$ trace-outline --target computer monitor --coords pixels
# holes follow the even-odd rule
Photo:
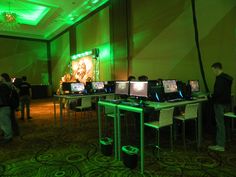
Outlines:
[[[62,85],[62,91],[64,92],[68,92],[68,94],[71,90],[71,83],[69,82],[63,82]]]
[[[115,89],[115,81],[105,81],[104,84],[106,94],[107,93],[114,93]]]
[[[191,88],[191,92],[200,92],[200,88],[199,81],[197,80],[189,80],[188,82]]]
[[[165,101],[165,97],[163,85],[161,84],[156,83],[155,85],[153,84],[149,85],[148,94],[150,96],[148,96],[151,101],[154,101],[161,102]]]
[[[115,94],[120,95],[128,95],[129,93],[129,81],[116,81],[115,84]]]
[[[92,88],[95,92],[100,90],[104,90],[104,82],[92,82]]]
[[[164,93],[174,93],[178,92],[178,90],[176,80],[164,80],[162,81],[164,89]]]
[[[148,81],[130,81],[130,90],[129,88],[130,94],[129,92],[130,96],[141,97],[146,97],[147,99],[148,95]]]
[[[85,87],[83,83],[71,83],[71,92],[74,93],[80,93],[84,91]]]

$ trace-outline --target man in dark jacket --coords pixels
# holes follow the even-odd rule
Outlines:
[[[16,110],[18,109],[19,105],[19,98],[18,91],[14,84],[12,83],[11,78],[8,73],[2,73],[1,76],[5,81],[4,83],[10,88],[10,95],[9,102],[11,109],[11,114],[10,119],[11,117],[11,122],[13,134],[15,136],[19,136],[20,134],[19,126],[17,121],[16,114]]]
[[[25,108],[26,106],[26,112],[28,121],[29,120],[33,118],[30,115],[30,102],[32,93],[31,90],[31,85],[25,80],[27,80],[26,76],[23,76],[22,79],[24,81],[20,84],[19,85],[19,91],[20,89],[19,93],[20,97],[21,115],[21,119],[24,120],[24,116]]]
[[[0,144],[4,144],[9,142],[11,141],[13,136],[11,120],[10,118],[11,114],[11,110],[9,101],[10,91],[11,91],[6,81],[2,75],[0,77],[0,127],[2,130],[4,134],[4,138],[1,140],[0,139]]]
[[[224,112],[230,107],[231,99],[231,88],[233,80],[233,78],[227,74],[223,72],[222,68],[222,64],[217,62],[217,63],[212,64],[211,68],[216,76],[216,78],[214,86],[214,91],[212,96],[214,107],[215,117],[217,129],[216,130],[216,145],[207,147],[210,148],[208,149],[219,151],[224,151],[225,149],[225,131]]]

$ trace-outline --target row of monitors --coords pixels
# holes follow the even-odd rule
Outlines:
[[[82,93],[86,90],[92,89],[93,90],[104,90],[105,86],[104,88],[104,82],[92,82],[86,83],[86,85],[82,84],[84,83],[76,82],[63,82],[62,85],[62,90],[66,92],[75,93]]]
[[[119,94],[126,95],[142,97],[148,97],[148,90],[150,89],[150,85],[151,85],[149,81],[116,81],[115,88],[115,94]],[[162,83],[164,90],[164,94],[173,93],[179,92],[179,89],[176,80],[163,80]],[[199,82],[198,80],[189,80],[188,82],[191,88],[191,92],[198,92],[200,91]],[[157,85],[157,82],[153,84]]]
[[[84,90],[92,90],[95,92],[101,90],[99,91],[110,92],[108,93],[114,92],[119,95],[127,95],[141,97],[148,97],[148,91],[150,84],[151,86],[151,81],[109,81],[107,82],[90,82],[85,85],[82,83],[73,82],[71,83],[63,83],[62,86],[63,91],[67,90],[74,93],[80,92],[84,92]],[[164,89],[164,93],[168,94],[169,93],[173,93],[178,92],[178,88],[177,81],[175,80],[163,80],[162,83]],[[189,80],[188,82],[191,88],[191,92],[198,92],[200,91],[199,82],[198,80]],[[157,82],[153,83],[157,85]]]

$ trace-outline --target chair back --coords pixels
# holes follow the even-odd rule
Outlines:
[[[108,95],[104,98],[107,100],[114,100],[115,99],[115,95]]]
[[[193,104],[187,104],[185,108],[185,112],[184,115],[185,119],[193,119],[197,118],[198,114],[198,109],[199,103],[195,103]]]
[[[110,114],[114,113],[114,109],[110,107],[105,107],[105,114]],[[104,98],[107,100],[114,100],[115,98],[115,96],[113,95],[108,95]]]
[[[90,101],[92,101],[91,97],[82,97],[81,100],[81,106],[82,110],[84,108],[90,108],[92,106],[92,102]]]
[[[78,99],[71,99],[69,100],[68,100],[67,104],[67,108],[71,110],[74,110],[75,108],[78,104]]]
[[[173,117],[174,107],[170,107],[172,108],[168,108],[162,109],[160,111],[159,122],[159,126],[161,127],[168,126],[173,124]]]

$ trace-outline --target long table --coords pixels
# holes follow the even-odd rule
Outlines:
[[[144,172],[144,113],[146,108],[147,110],[147,107],[137,107],[130,105],[123,105],[122,102],[119,104],[113,104],[109,103],[109,106],[113,106],[114,110],[116,109],[117,117],[117,123],[114,122],[115,146],[116,146],[117,143],[117,147],[115,147],[115,150],[117,149],[117,155],[119,160],[121,160],[121,111],[127,111],[131,112],[138,113],[141,115],[139,116],[140,122],[140,159],[141,163],[140,170],[142,175]],[[207,101],[207,100],[206,96],[205,98],[200,98],[193,100],[189,100],[177,102],[166,102],[160,103],[156,102],[146,101],[145,104],[147,104],[149,108],[153,108],[156,110],[160,110],[164,108],[173,107],[177,107],[182,106],[193,103],[201,103]],[[202,112],[201,105],[199,106],[198,115],[198,147],[202,146],[201,145],[202,139]],[[98,116],[99,130],[99,138],[101,138],[101,126],[100,107],[98,110],[99,112]],[[105,100],[103,101],[99,101],[98,105],[102,106],[106,106],[108,105]],[[116,156],[116,151],[115,153],[115,158]],[[116,124],[117,126],[117,131],[116,128]]]
[[[57,117],[56,110],[56,102],[59,101],[59,110],[61,111],[59,111],[60,127],[64,126],[63,125],[63,105],[62,101],[63,99],[67,101],[72,100],[79,99],[85,97],[98,97],[98,98],[107,96],[112,95],[114,95],[114,93],[99,93],[95,94],[75,94],[55,95],[53,96],[54,100],[53,98],[54,108],[54,126],[56,126]]]

